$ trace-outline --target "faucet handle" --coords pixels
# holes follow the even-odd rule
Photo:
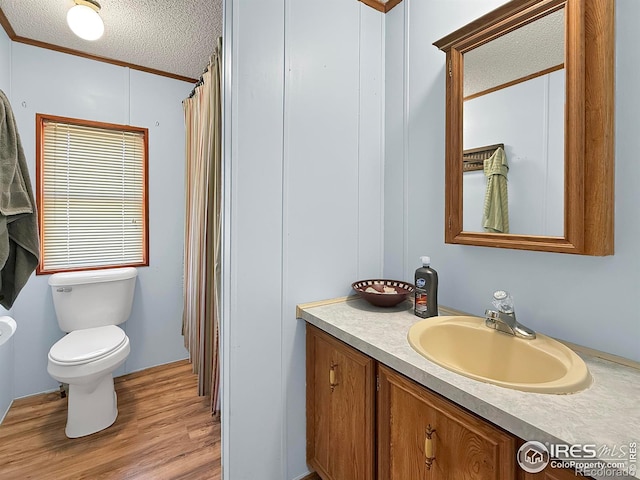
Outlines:
[[[502,290],[494,291],[492,304],[497,308],[499,312],[510,314],[514,314],[514,304],[513,297],[506,291]]]
[[[493,295],[494,299],[498,300],[502,300],[508,297],[509,295],[509,293],[503,290],[496,290]]]

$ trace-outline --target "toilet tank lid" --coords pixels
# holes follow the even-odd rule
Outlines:
[[[137,276],[137,269],[133,267],[118,268],[95,270],[91,270],[68,272],[62,272],[51,275],[48,281],[50,286],[65,286],[105,282],[130,279]]]

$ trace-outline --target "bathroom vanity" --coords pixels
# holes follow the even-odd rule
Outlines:
[[[297,317],[307,321],[307,462],[324,480],[413,479],[438,479],[519,480],[576,478],[574,469],[548,468],[538,474],[526,473],[516,463],[517,450],[528,440],[547,444],[615,446],[628,448],[640,439],[640,413],[635,405],[640,392],[640,370],[598,358],[582,355],[595,381],[587,390],[568,395],[541,394],[508,389],[466,378],[428,361],[409,346],[406,333],[419,318],[414,316],[409,301],[391,309],[373,307],[362,300],[349,298],[298,306]],[[593,474],[596,479],[612,478],[610,470],[606,475]],[[640,478],[636,473],[615,478]],[[599,450],[600,460],[611,460]]]

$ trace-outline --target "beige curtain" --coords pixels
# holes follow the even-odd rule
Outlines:
[[[210,396],[212,413],[217,416],[219,412],[219,318],[221,215],[221,96],[222,40],[220,37],[209,65],[191,96],[183,101],[186,128],[185,213],[184,289],[183,330],[185,345],[189,352],[194,372],[198,374],[198,385],[199,395]]]

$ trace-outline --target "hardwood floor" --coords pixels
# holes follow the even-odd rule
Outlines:
[[[114,425],[98,433],[78,439],[68,439],[64,433],[66,418],[67,401],[57,393],[44,394],[17,400],[13,404],[0,428],[0,479],[72,480],[89,479],[119,480],[124,479],[149,480],[200,479],[221,480],[220,451],[220,424],[210,416],[208,398],[197,396],[197,380],[186,360],[115,378],[115,386],[118,397],[119,416]]]

